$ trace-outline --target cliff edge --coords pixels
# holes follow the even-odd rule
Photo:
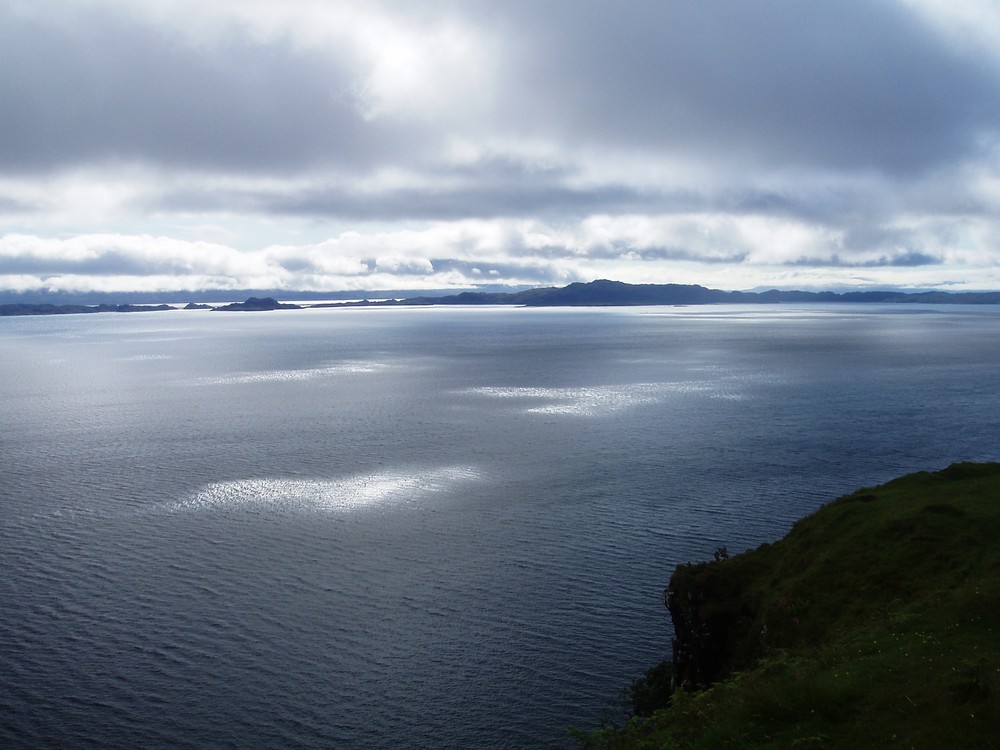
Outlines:
[[[760,748],[801,747],[1000,748],[1000,464],[963,464],[940,471],[914,474],[837,499],[796,524],[783,540],[731,557],[720,547],[713,562],[677,566],[664,597],[675,628],[672,662],[652,670],[632,691],[645,700],[644,709],[623,728],[602,729],[580,737],[583,746],[617,748]],[[671,679],[652,701],[652,681],[664,686],[665,671]]]

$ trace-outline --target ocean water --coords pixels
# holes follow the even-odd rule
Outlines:
[[[619,714],[622,688],[670,653],[671,628],[661,593],[675,564],[709,558],[719,544],[734,552],[781,537],[796,519],[841,494],[914,470],[941,468],[954,461],[1000,459],[1000,308],[843,305],[535,310],[515,308],[332,309],[220,315],[203,311],[0,319],[0,746],[7,748],[385,748],[572,747],[567,726],[592,727]]]

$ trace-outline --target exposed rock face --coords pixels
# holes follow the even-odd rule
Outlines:
[[[702,653],[706,650],[707,630],[699,617],[698,603],[695,597],[689,594],[682,607],[680,596],[675,589],[666,589],[664,593],[664,602],[670,613],[675,635],[672,641],[672,661],[673,667],[672,688],[682,687],[686,689],[690,689],[709,683],[709,677],[704,667]]]
[[[706,590],[693,571],[705,569],[701,566],[680,566],[671,578],[670,587],[664,593],[664,601],[670,613],[675,634],[672,644],[673,688],[696,689],[702,688],[723,677],[732,668],[729,641],[735,618],[723,608],[716,606],[713,597],[719,595]]]
[[[779,545],[765,545],[733,558],[718,555],[716,561],[679,565],[671,577],[669,587],[664,593],[664,602],[670,613],[675,635],[672,645],[673,683],[675,688],[700,689],[740,671],[748,670],[775,650],[800,645],[808,633],[799,616],[800,611],[796,601],[809,598],[800,591],[790,594],[786,588],[792,573],[776,571],[776,554],[782,549]],[[815,615],[823,622],[830,618],[821,609]]]

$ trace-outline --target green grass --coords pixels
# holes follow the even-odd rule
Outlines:
[[[940,472],[915,474],[835,500],[797,524],[783,540],[729,559],[677,568],[670,585],[681,601],[699,600],[697,616],[719,654],[717,679],[705,690],[676,690],[668,706],[644,720],[636,719],[623,728],[598,730],[580,737],[582,746],[594,748],[1000,748],[1000,464],[957,464]]]

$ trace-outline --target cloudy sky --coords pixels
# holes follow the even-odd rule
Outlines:
[[[563,284],[605,277],[629,282],[698,283],[722,289],[875,287],[1000,289],[1000,6],[993,0],[438,0],[136,0],[4,0],[0,13],[0,290],[134,291],[216,289],[361,290]]]

